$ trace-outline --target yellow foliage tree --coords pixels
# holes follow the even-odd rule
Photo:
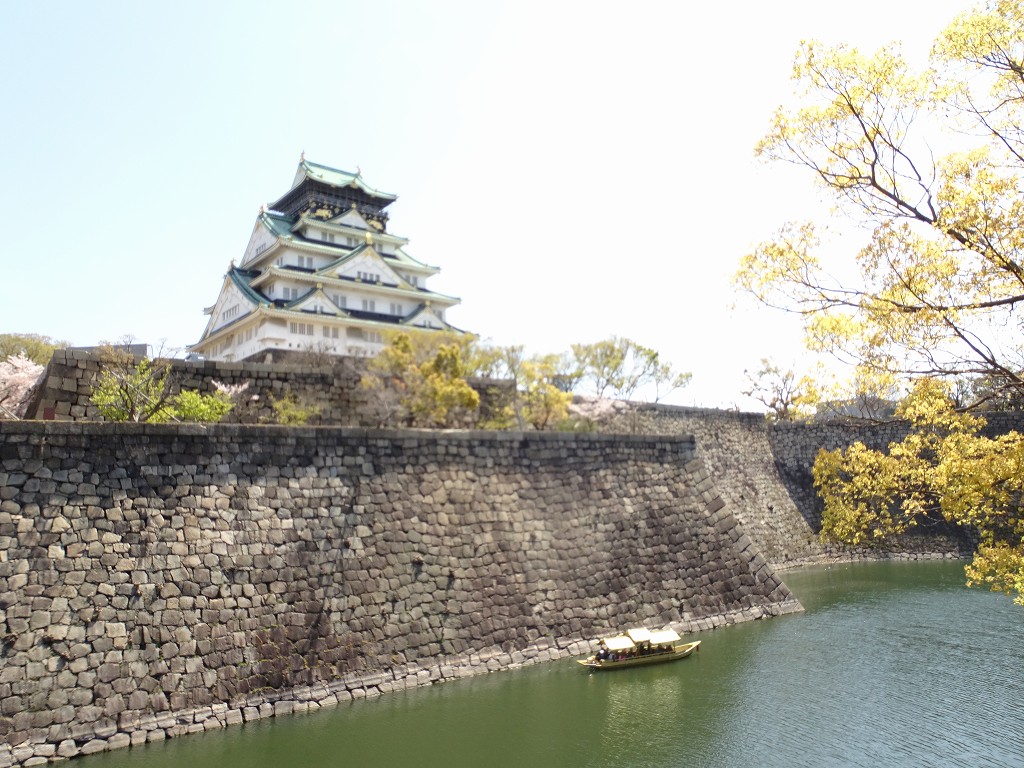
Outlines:
[[[967,567],[968,583],[1015,595],[1016,601],[1024,606],[1024,516],[1020,515],[1024,491],[1024,438],[1016,431],[990,439],[979,432],[986,422],[983,418],[953,409],[946,383],[922,379],[896,412],[910,424],[909,434],[900,442],[890,444],[887,451],[873,450],[858,442],[843,450],[820,452],[814,467],[815,484],[824,502],[823,534],[826,539],[859,545],[868,544],[940,519],[978,531],[979,543],[973,562]]]
[[[871,370],[898,376],[983,374],[996,377],[1003,386],[1024,391],[1024,363],[1016,311],[1024,296],[1024,158],[1024,7],[1015,2],[997,2],[956,19],[934,44],[931,70],[914,74],[893,46],[868,57],[847,47],[827,48],[813,41],[802,44],[793,73],[799,87],[799,105],[778,109],[757,154],[806,167],[846,213],[871,230],[868,240],[855,256],[855,276],[838,282],[819,256],[819,238],[814,223],[793,221],[743,259],[736,279],[739,285],[767,304],[802,314],[810,348],[833,353]],[[935,160],[934,147],[944,145],[959,149]],[[977,145],[964,149],[966,135],[976,136]]]
[[[863,379],[902,380],[984,377],[997,390],[1024,395],[1024,347],[1021,343],[1020,306],[1024,301],[1024,47],[1024,6],[1014,0],[994,0],[953,20],[932,46],[930,69],[915,73],[894,45],[869,56],[845,46],[829,48],[813,41],[802,44],[793,67],[799,103],[776,111],[770,129],[756,150],[760,156],[804,166],[845,213],[871,232],[843,280],[833,278],[836,265],[821,259],[819,237],[813,222],[791,222],[743,259],[736,282],[764,303],[801,314],[809,348],[855,362]],[[1012,474],[1020,465],[1021,437],[1014,433],[994,441],[979,437],[971,417],[952,412],[949,399],[918,387],[902,412],[914,425],[910,436],[883,455],[857,445],[840,454],[822,454],[815,471],[825,503],[825,535],[856,543],[901,532],[929,510],[978,529],[982,540],[968,579],[1020,595],[1024,577],[1020,482]]]
[[[555,381],[561,381],[566,362],[561,355],[547,355],[527,357],[523,345],[495,346],[477,346],[472,349],[471,364],[477,374],[490,378],[504,379],[511,383],[511,392],[506,404],[483,426],[496,429],[546,429],[563,422],[568,416],[572,395],[556,386]]]
[[[463,341],[438,334],[414,336],[404,333],[395,334],[388,346],[370,362],[368,374],[362,378],[362,386],[375,393],[382,423],[421,427],[447,427],[468,425],[479,406],[479,395],[465,380],[466,370],[463,358],[469,340]]]

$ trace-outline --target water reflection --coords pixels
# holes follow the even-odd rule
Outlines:
[[[607,679],[601,680],[606,692],[606,706],[600,736],[600,754],[618,764],[628,764],[639,755],[661,754],[672,744],[674,724],[687,722],[689,708],[683,683],[675,668],[664,666],[612,671],[592,674]],[[691,658],[672,663],[682,664],[696,660]]]

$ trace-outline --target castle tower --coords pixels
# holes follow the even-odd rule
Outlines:
[[[446,311],[459,303],[459,299],[428,290],[426,282],[440,270],[416,260],[404,252],[409,240],[389,233],[387,207],[397,196],[374,189],[363,180],[360,172],[350,173],[314,163],[301,158],[291,189],[267,209],[261,210],[240,263],[228,268],[216,303],[204,311],[210,318],[200,340],[189,350],[208,359],[233,361],[274,359],[276,353],[315,351],[343,356],[372,356],[383,348],[390,330],[446,331],[462,333],[445,320]]]

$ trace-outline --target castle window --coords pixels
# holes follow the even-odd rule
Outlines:
[[[347,307],[347,300],[345,296],[338,294],[336,294],[331,296],[331,297],[334,302],[338,307],[343,309]]]
[[[290,329],[291,333],[299,335],[313,335],[314,331],[314,325],[311,323],[307,323],[291,321],[290,324]]]
[[[363,298],[362,301],[362,307],[363,311],[376,312],[375,304],[375,300],[371,299],[367,299]]]
[[[400,316],[404,315],[404,308],[402,304],[398,303],[390,303],[390,314]]]
[[[380,282],[380,275],[377,273],[373,273],[361,271],[357,271],[357,278],[366,282]]]
[[[335,339],[339,338],[339,329],[336,327],[332,327],[324,326],[322,329],[324,338],[333,338]]]

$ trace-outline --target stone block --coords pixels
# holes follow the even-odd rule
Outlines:
[[[100,738],[95,738],[88,741],[79,748],[79,754],[87,755],[105,751],[107,748],[107,744],[105,740]]]

